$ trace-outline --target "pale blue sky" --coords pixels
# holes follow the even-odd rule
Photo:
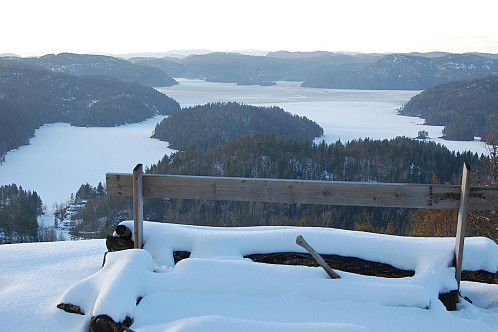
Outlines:
[[[118,0],[6,0],[0,6],[2,17],[0,24],[0,53],[15,53],[23,55],[37,55],[62,52],[119,54],[137,52],[162,52],[178,49],[207,49],[217,51],[228,51],[250,49],[269,51],[283,50],[298,51],[326,50],[331,51],[376,52],[446,51],[459,53],[468,52],[498,53],[498,1],[494,0],[419,0],[415,1],[371,0],[343,0],[339,1],[323,0],[252,0],[248,1],[226,0],[144,0],[140,1]]]

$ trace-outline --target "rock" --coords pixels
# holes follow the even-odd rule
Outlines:
[[[57,308],[61,309],[69,313],[74,313],[82,315],[84,315],[84,313],[79,306],[67,303],[61,303],[57,305]]]
[[[106,238],[106,245],[109,252],[111,252],[129,249],[133,249],[134,247],[134,242],[130,239],[132,238],[124,237],[116,237],[112,235],[108,235]]]
[[[89,330],[91,332],[112,332],[131,331],[129,328],[134,321],[130,317],[126,317],[126,318],[123,322],[117,323],[108,315],[98,315],[100,316],[95,316],[91,318]]]
[[[132,234],[130,229],[123,225],[118,225],[115,230],[117,237],[131,238]]]

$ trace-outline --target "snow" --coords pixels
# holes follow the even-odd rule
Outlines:
[[[70,315],[56,308],[58,298],[66,288],[100,270],[103,254],[106,250],[105,240],[93,240],[89,241],[17,244],[6,244],[0,246],[0,318],[2,331],[66,331],[83,330],[85,326],[89,327],[87,317],[76,315]]]
[[[454,238],[410,238],[331,229],[285,227],[215,228],[168,224],[144,223],[145,250],[130,250],[108,254],[105,266],[101,267],[106,248],[104,240],[4,245],[0,246],[0,317],[2,330],[45,331],[86,331],[92,315],[105,314],[120,322],[127,316],[135,318],[131,329],[137,331],[437,331],[444,330],[467,331],[498,331],[498,285],[462,282],[460,291],[474,302],[461,301],[456,312],[448,312],[437,298],[440,292],[456,289],[452,265]],[[39,129],[29,145],[9,153],[0,167],[0,184],[16,183],[39,193],[49,209],[54,202],[63,202],[84,183],[96,184],[104,181],[106,172],[130,172],[137,163],[152,164],[171,151],[167,143],[149,138],[155,125],[162,117],[148,120],[143,123],[112,128],[78,128],[63,124],[48,125]],[[436,137],[439,129],[421,125],[420,119],[396,116],[393,111],[417,92],[400,91],[341,91],[299,88],[290,82],[281,82],[275,87],[239,87],[229,84],[182,81],[182,85],[167,89],[182,105],[233,100],[259,105],[282,105],[286,110],[309,117],[324,127],[326,140],[332,143],[338,136],[344,141],[363,135],[375,138],[391,138],[400,133],[414,137],[420,128],[428,131],[430,137]],[[304,252],[295,242],[296,235],[302,235],[318,252],[350,256],[387,263],[399,268],[415,270],[415,275],[409,278],[391,279],[363,276],[337,270],[342,279],[330,280],[322,268],[261,264],[242,258],[247,254],[285,251]],[[498,245],[486,238],[466,238],[463,260],[464,269],[498,271]],[[86,315],[69,314],[55,307],[61,301],[81,306]],[[172,252],[179,250],[192,251],[191,257],[174,265]],[[477,142],[457,142],[455,149],[475,147]],[[39,225],[52,226],[53,216],[39,218]],[[363,115],[368,123],[347,124]]]
[[[462,282],[462,294],[472,299],[473,305],[462,300],[457,311],[448,312],[437,298],[439,292],[456,288],[454,268],[450,267],[454,245],[454,238],[411,238],[332,229],[287,227],[215,228],[145,222],[144,227],[144,250],[134,249],[107,254],[105,266],[100,268],[106,248],[103,240],[7,245],[0,246],[0,318],[3,330],[87,331],[91,315],[106,314],[120,322],[128,316],[134,319],[131,329],[135,331],[345,331],[496,331],[498,327],[498,285]],[[313,267],[263,264],[242,258],[246,254],[283,251],[304,252],[295,242],[296,235],[301,235],[319,252],[355,256],[389,263],[398,267],[415,269],[414,277],[391,279],[358,275],[336,270],[342,279],[331,280],[321,268]],[[485,269],[491,272],[498,271],[498,245],[486,238],[466,238],[463,263],[465,269]],[[86,315],[70,314],[56,308],[57,303],[72,303],[81,307]],[[178,250],[192,251],[191,257],[173,265],[172,252]]]
[[[47,228],[55,226],[54,225],[54,216],[52,215],[48,215],[44,214],[37,217],[37,222],[40,228]]]
[[[281,81],[273,86],[239,86],[233,83],[218,83],[178,78],[179,85],[161,88],[159,90],[178,101],[182,107],[185,107],[220,101],[224,102],[233,101],[260,106],[278,106],[291,113],[306,117],[318,123],[324,130],[324,136],[318,140],[324,139],[328,143],[334,143],[338,140],[345,142],[360,138],[387,139],[403,136],[415,138],[420,130],[428,131],[430,140],[448,147],[450,150],[462,152],[467,151],[488,154],[484,143],[477,141],[448,141],[441,138],[444,126],[432,126],[424,125],[424,119],[415,117],[399,116],[396,111],[421,91],[387,90],[359,90],[308,88],[300,87],[300,82],[289,82]]]
[[[108,128],[92,128],[72,127],[68,124],[49,124],[38,129],[28,145],[8,153],[4,162],[0,164],[0,185],[17,184],[28,190],[36,191],[46,206],[48,215],[54,211],[54,203],[66,203],[72,193],[76,192],[82,184],[88,183],[96,188],[99,182],[105,183],[106,172],[117,172],[130,173],[138,162],[147,166],[158,162],[166,154],[171,154],[174,150],[168,149],[168,143],[150,138],[156,125],[165,116],[159,116],[140,123]],[[158,89],[179,102],[182,107],[221,101],[235,101],[260,106],[279,106],[291,113],[306,117],[315,121],[324,128],[324,136],[316,141],[323,139],[328,143],[334,143],[339,139],[343,142],[359,138],[388,139],[398,136],[416,137],[419,130],[426,130],[433,141],[440,143],[456,151],[464,151],[469,150],[480,153],[487,153],[484,144],[478,141],[468,142],[445,141],[439,138],[442,134],[442,127],[423,125],[424,119],[396,115],[398,109],[419,91],[394,91],[348,90],[305,88],[300,87],[298,82],[280,82],[276,85],[267,87],[255,86],[239,86],[235,84],[206,82],[198,80],[179,79],[180,85]]]
[[[8,153],[4,162],[0,164],[0,186],[15,183],[22,186],[26,190],[36,191],[46,205],[48,213],[52,212],[54,203],[65,203],[70,197],[71,193],[75,193],[82,184],[88,183],[96,187],[99,182],[105,183],[105,173],[110,172],[121,172],[130,173],[139,162],[145,165],[156,163],[166,154],[170,154],[173,150],[168,148],[169,143],[150,138],[156,124],[162,120],[165,116],[159,116],[140,123],[108,128],[97,128],[75,127],[62,123],[45,125],[35,132],[35,137],[30,140],[30,144]]]

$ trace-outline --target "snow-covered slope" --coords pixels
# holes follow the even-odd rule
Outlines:
[[[462,283],[462,294],[473,299],[474,305],[462,300],[455,312],[448,312],[437,298],[439,291],[455,289],[454,268],[449,268],[455,239],[409,238],[330,229],[285,227],[218,228],[152,223],[144,223],[145,250],[131,250],[109,253],[104,267],[100,268],[106,247],[102,240],[56,243],[5,245],[0,247],[0,319],[4,330],[86,330],[92,315],[107,314],[117,321],[123,321],[127,315],[135,320],[130,328],[136,331],[428,331],[450,330],[463,331],[495,331],[498,327],[498,286],[466,282]],[[389,263],[396,267],[415,270],[414,277],[395,279],[369,277],[338,271],[342,279],[331,280],[321,268],[256,263],[242,257],[247,254],[289,251],[304,252],[295,242],[296,235],[302,235],[318,252],[353,256]],[[498,271],[498,246],[492,241],[482,238],[467,238],[464,259],[465,270],[485,269],[491,272]],[[81,307],[85,315],[70,314],[56,308],[57,303],[72,303]],[[174,265],[172,251],[189,250],[192,256]],[[124,222],[129,228],[132,222]]]

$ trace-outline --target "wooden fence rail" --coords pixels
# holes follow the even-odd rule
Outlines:
[[[136,248],[143,248],[143,198],[151,197],[212,200],[314,204],[377,207],[390,207],[436,209],[458,209],[458,225],[455,251],[456,277],[459,288],[462,263],[463,241],[468,210],[498,210],[498,187],[469,186],[470,174],[470,167],[465,164],[463,170],[462,185],[430,184],[387,183],[344,182],[246,178],[211,177],[203,176],[159,175],[143,174],[142,165],[138,164],[131,174],[106,173],[108,195],[134,197],[134,242]]]

